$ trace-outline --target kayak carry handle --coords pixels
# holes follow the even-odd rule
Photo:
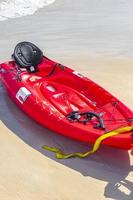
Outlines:
[[[105,125],[103,120],[100,115],[101,114],[99,114],[95,112],[89,112],[91,111],[87,112],[84,112],[79,115],[88,115],[86,116],[90,118],[88,119],[93,119],[91,118],[96,117],[97,118],[99,123],[94,126],[94,128],[100,128],[104,130],[105,130]]]
[[[99,123],[98,123],[93,127],[95,128],[99,128],[103,130],[105,130],[105,128],[106,128],[103,120],[100,115],[101,114],[99,114],[95,112],[88,111],[79,113],[78,111],[74,111],[72,112],[67,115],[67,119],[72,122],[77,122],[75,121],[85,124],[89,121],[94,117],[95,117],[97,118]],[[83,116],[87,117],[86,118],[82,120],[83,119],[79,119]]]

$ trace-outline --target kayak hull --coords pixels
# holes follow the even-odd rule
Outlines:
[[[29,116],[37,122],[46,127],[58,133],[73,139],[76,140],[88,143],[94,143],[99,136],[108,132],[116,129],[120,127],[128,126],[132,126],[133,124],[132,120],[133,116],[133,112],[128,108],[119,100],[97,84],[73,70],[68,67],[61,67],[60,65],[56,67],[51,75],[51,70],[57,63],[51,60],[44,58],[41,64],[39,64],[39,71],[35,73],[28,73],[25,69],[18,71],[16,67],[16,63],[12,61],[0,64],[0,71],[1,79],[9,95],[16,104]],[[92,121],[87,123],[86,125],[82,123],[69,121],[66,116],[70,113],[77,110],[81,112],[87,111],[91,111],[99,113],[102,117],[106,127],[106,129],[104,130],[94,127],[94,124],[97,123],[97,119],[94,118]],[[104,140],[103,144],[127,150],[133,148],[133,138],[132,133],[125,133],[120,135],[111,137],[105,140]]]

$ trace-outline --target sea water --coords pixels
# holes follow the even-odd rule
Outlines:
[[[34,12],[40,8],[44,7],[42,6],[47,6],[55,1],[56,0],[0,0],[0,20],[6,20],[6,19],[19,17],[33,14]]]
[[[28,15],[33,14],[40,8],[47,6],[46,10],[42,10],[33,18],[36,20],[36,24],[32,24],[32,29],[36,29],[40,30],[45,34],[41,34],[41,38],[43,38],[46,47],[50,48],[51,43],[51,49],[55,49],[55,55],[58,47],[58,51],[62,52],[66,56],[70,54],[71,52],[77,55],[86,56],[91,55],[99,55],[118,56],[133,57],[133,0],[0,0],[0,20],[3,20],[13,18],[20,17]],[[12,26],[8,24],[8,28],[5,30],[3,29],[0,37],[3,42],[6,33],[10,33]],[[22,28],[26,31],[29,27],[26,17]],[[40,38],[40,32],[39,31],[36,33],[36,37]],[[14,29],[12,34],[16,34],[15,33]]]

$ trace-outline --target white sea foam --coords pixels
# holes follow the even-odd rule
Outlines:
[[[11,18],[21,17],[22,16],[31,15],[40,8],[45,7],[43,6],[48,6],[48,5],[53,3],[56,0],[3,0],[0,4],[0,21],[5,20]]]

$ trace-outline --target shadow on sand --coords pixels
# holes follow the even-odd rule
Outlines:
[[[24,113],[19,110],[15,104],[11,102],[3,88],[0,85],[0,119],[9,129],[26,143],[41,153],[50,158],[54,160],[79,172],[85,176],[88,176],[107,182],[104,192],[104,196],[108,198],[112,198],[118,200],[133,199],[133,182],[127,179],[128,174],[133,171],[133,167],[130,163],[129,153],[128,152],[108,147],[103,147],[95,154],[88,157],[84,159],[75,158],[64,160],[59,160],[55,158],[53,153],[46,151],[41,148],[44,144],[52,146],[60,147],[62,149],[66,152],[72,152],[79,151],[83,152],[88,150],[88,146],[79,142],[73,141],[60,135],[56,134],[49,130],[37,124],[32,120],[27,117]],[[128,194],[122,191],[120,187],[125,187],[128,192]]]

